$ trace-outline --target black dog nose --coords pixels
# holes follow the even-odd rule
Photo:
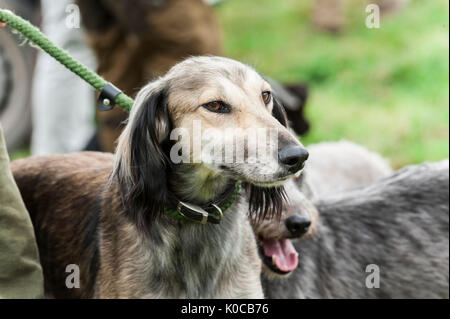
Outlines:
[[[309,229],[311,222],[310,218],[305,216],[300,216],[296,215],[290,217],[286,219],[285,224],[288,230],[292,235],[296,237],[300,237],[304,235]]]
[[[279,151],[278,155],[279,161],[287,167],[289,172],[294,173],[300,170],[304,166],[304,162],[308,159],[309,155],[308,151],[304,147],[295,145],[297,146],[289,146],[285,147]]]

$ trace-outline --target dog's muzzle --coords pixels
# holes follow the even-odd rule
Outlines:
[[[303,168],[305,161],[308,159],[309,155],[308,151],[304,147],[296,145],[289,145],[279,150],[278,155],[279,162],[291,173],[295,173]]]

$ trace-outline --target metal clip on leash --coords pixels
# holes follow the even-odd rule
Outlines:
[[[103,88],[100,93],[98,100],[98,106],[101,111],[108,111],[113,109],[115,105],[116,101],[116,98],[123,92],[111,83],[107,83]]]
[[[17,31],[24,37],[40,48],[54,58],[69,70],[77,75],[97,90],[101,92],[99,99],[98,105],[101,110],[111,110],[116,104],[126,111],[130,110],[133,104],[133,99],[126,95],[119,89],[79,62],[72,57],[65,51],[56,45],[34,26],[29,22],[9,11],[4,9],[0,9],[0,22],[3,22],[13,29]]]

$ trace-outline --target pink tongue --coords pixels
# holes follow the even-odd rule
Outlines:
[[[284,239],[282,240],[269,240],[263,242],[263,247],[265,255],[273,259],[277,268],[283,271],[287,272],[292,271],[296,269],[298,264],[298,254],[294,247],[289,239]]]

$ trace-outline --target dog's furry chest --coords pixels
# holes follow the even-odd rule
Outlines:
[[[259,276],[261,267],[251,229],[242,204],[237,203],[227,211],[220,225],[209,224],[203,225],[162,218],[156,221],[147,238],[139,234],[130,223],[123,219],[114,217],[115,227],[114,232],[109,225],[102,225],[100,245],[100,267],[96,292],[97,297],[150,298],[237,298],[241,297],[256,298],[263,298]]]

